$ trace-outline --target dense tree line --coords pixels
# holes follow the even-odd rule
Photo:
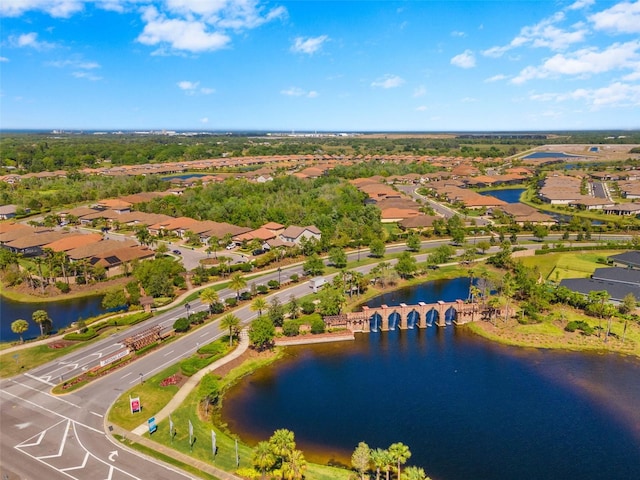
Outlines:
[[[350,243],[352,239],[362,239],[362,245],[383,234],[379,209],[371,205],[364,205],[364,194],[348,183],[333,177],[324,177],[313,180],[302,180],[292,176],[277,177],[274,181],[261,184],[239,179],[230,179],[220,184],[187,190],[182,196],[167,196],[139,206],[141,210],[156,213],[163,213],[175,216],[186,216],[200,220],[211,220],[254,228],[271,221],[287,225],[314,225],[322,231],[324,242],[332,242],[340,246]]]

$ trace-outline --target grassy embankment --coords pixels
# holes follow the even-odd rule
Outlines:
[[[603,330],[598,337],[599,326],[606,331],[607,319],[600,319],[586,315],[581,311],[566,305],[554,304],[552,309],[542,318],[542,322],[537,324],[520,324],[514,319],[498,319],[494,326],[486,321],[467,325],[470,330],[493,341],[516,346],[567,350],[612,352],[640,357],[640,325],[636,322],[620,317],[614,317],[611,324],[611,334],[605,343]],[[537,268],[543,280],[555,283],[565,278],[587,278],[598,268],[607,266],[600,262],[608,256],[620,252],[614,249],[609,251],[554,253],[523,258],[520,261],[527,266]],[[596,333],[587,335],[578,332],[568,332],[563,329],[572,320],[585,322],[595,329]]]
[[[176,433],[172,439],[170,435],[168,418],[158,423],[158,430],[150,438],[154,441],[201,461],[206,462],[227,471],[236,471],[235,444],[235,436],[227,430],[226,425],[221,424],[218,416],[209,417],[205,415],[200,404],[200,397],[197,386],[171,415]],[[124,393],[113,405],[108,417],[109,421],[119,425],[128,430],[132,430],[145,422],[147,418],[155,415],[168,403],[179,389],[174,385],[163,387],[159,384],[166,378],[180,371],[179,365],[174,365]],[[241,365],[233,369],[220,380],[221,395],[230,386],[246,375],[277,360],[280,356],[282,350],[276,350],[272,355],[246,359]],[[309,464],[305,478],[312,480],[348,479],[351,472],[322,465]],[[253,466],[251,462],[253,454],[251,447],[239,441],[240,468]],[[143,409],[141,413],[131,414],[129,407],[129,396],[140,397]],[[211,448],[211,430],[216,431],[216,439],[218,454],[213,462]],[[192,424],[195,442],[190,449],[188,426],[190,420]],[[161,458],[161,454],[147,450],[148,454]],[[146,432],[144,437],[150,437]]]

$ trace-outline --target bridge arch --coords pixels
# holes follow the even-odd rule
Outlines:
[[[382,326],[382,316],[377,311],[370,316],[369,321],[369,330],[372,332],[377,332],[381,330]]]
[[[397,311],[393,311],[388,317],[387,319],[388,323],[388,329],[391,330],[395,330],[400,328],[402,319],[401,315]]]
[[[434,307],[433,307],[426,313],[425,318],[425,322],[428,327],[432,326],[439,323],[439,315],[440,317],[438,310]]]
[[[456,308],[452,305],[444,312],[444,321],[446,325],[450,325],[457,320],[458,316],[458,312]]]
[[[407,315],[406,322],[406,328],[410,329],[414,329],[420,325],[420,318],[421,320],[420,314],[416,309],[412,309]]]

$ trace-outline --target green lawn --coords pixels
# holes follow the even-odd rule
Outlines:
[[[602,250],[604,251],[578,252],[568,252],[552,253],[523,258],[520,260],[525,265],[529,267],[537,267],[541,275],[545,280],[554,281],[559,281],[566,278],[588,278],[598,268],[606,267],[607,265],[598,261],[614,254],[620,253],[620,250]]]

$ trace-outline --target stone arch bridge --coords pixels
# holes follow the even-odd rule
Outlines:
[[[345,328],[353,332],[372,332],[399,329],[425,328],[434,324],[440,327],[453,324],[459,325],[487,318],[491,315],[500,315],[500,311],[474,302],[468,303],[461,300],[450,302],[439,301],[435,303],[428,303],[420,302],[415,305],[409,305],[402,303],[397,306],[382,305],[378,307],[370,307],[364,306],[360,312],[350,312],[337,315],[324,317],[324,321],[327,328]]]

